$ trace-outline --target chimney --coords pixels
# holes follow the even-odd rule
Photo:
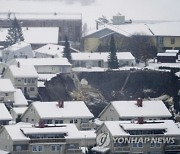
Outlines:
[[[44,128],[45,126],[43,121],[41,119],[39,122],[39,128]]]
[[[138,124],[143,124],[144,122],[144,118],[142,117],[138,117]]]
[[[99,28],[99,24],[100,23],[96,22],[96,30],[100,29]]]
[[[20,68],[20,64],[19,60],[17,64],[18,68]]]
[[[138,98],[137,101],[137,105],[138,107],[142,107],[143,105],[143,100],[140,98]]]
[[[60,100],[62,101],[58,101],[58,107],[60,108],[64,108],[64,101]]]

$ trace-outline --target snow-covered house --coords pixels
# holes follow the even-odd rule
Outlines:
[[[37,125],[37,126],[27,123],[22,123],[22,122],[15,125],[4,126],[1,130],[0,133],[1,138],[0,139],[0,149],[7,151],[11,153],[21,153],[26,154],[26,153],[30,154],[37,153],[52,153],[57,154],[61,153],[72,154],[70,153],[78,154],[82,154],[81,146],[82,147],[88,146],[92,146],[95,144],[95,140],[96,136],[94,130],[86,131],[79,131],[75,125],[76,124],[65,124],[49,125],[43,126],[45,125]]]
[[[54,74],[63,73],[67,73],[71,72],[71,65],[68,61],[67,58],[29,58],[27,59],[16,59],[11,62],[11,64],[13,64],[17,65],[19,63],[20,65],[25,67],[26,66],[34,66],[38,74]]]
[[[91,123],[88,121],[94,117],[92,113],[89,110],[86,105],[83,101],[60,101],[58,102],[32,102],[26,111],[21,117],[22,121],[31,123],[36,124],[40,122],[41,121],[45,124],[59,124],[64,123],[62,124],[71,123],[75,123],[78,128],[81,129],[89,129]],[[51,110],[51,112],[48,111]]]
[[[34,67],[35,66],[26,66],[20,65],[20,63],[16,64],[18,65],[10,65],[6,70],[3,75],[4,78],[10,79],[15,88],[20,89],[21,89],[24,95],[29,97],[32,98],[36,98],[38,94],[37,85],[38,75]]]
[[[157,62],[166,63],[176,63],[177,57],[177,53],[171,52],[167,52],[163,53],[157,53]]]
[[[108,66],[108,58],[109,54],[108,52],[105,52],[101,53],[72,53],[72,63],[73,67],[98,67],[107,68]],[[118,60],[120,66],[134,66],[135,64],[135,59],[133,55],[129,52],[116,52]]]
[[[10,123],[8,122],[12,120],[12,117],[6,107],[4,103],[0,103],[0,126],[3,125],[7,125]]]
[[[13,59],[18,58],[32,58],[33,56],[33,54],[32,49],[30,44],[25,42],[19,42],[2,50],[2,56],[3,62],[7,62]]]
[[[158,154],[167,153],[167,154],[178,153],[180,152],[179,148],[180,140],[180,129],[176,123],[172,120],[160,120],[156,121],[144,121],[144,123],[140,123],[136,120],[133,124],[131,121],[106,121],[96,130],[97,136],[96,141],[97,139],[97,147],[92,148],[92,151],[94,151],[102,153],[106,151],[110,153],[139,153],[154,154],[154,153]]]
[[[136,101],[114,101],[107,105],[101,113],[100,112],[99,118],[100,120],[105,121],[112,121],[127,120],[134,121],[132,120],[137,120],[138,118],[142,118],[148,120],[167,119],[171,118],[172,116],[171,114],[165,105],[161,100],[151,100],[153,101],[139,99]]]
[[[3,103],[4,103],[8,105],[13,103],[14,101],[14,95],[15,89],[10,79],[0,79],[0,102]]]

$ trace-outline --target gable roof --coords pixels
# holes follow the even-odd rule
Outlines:
[[[28,103],[24,95],[21,90],[22,89],[16,89],[14,95],[14,106],[27,106],[28,104]]]
[[[179,135],[180,133],[180,129],[177,125],[173,120],[159,120],[154,122],[150,121],[149,122],[143,124],[133,123],[130,121],[105,121],[104,124],[108,129],[112,135],[113,136],[130,136],[130,134],[126,131],[129,130],[150,130],[163,129],[167,131],[163,133],[165,134],[163,135]]]
[[[136,34],[140,35],[157,36],[180,36],[180,29],[177,27],[180,27],[180,22],[164,22],[160,23],[151,23],[147,24],[143,23],[134,23],[130,24],[114,25],[106,24],[99,28],[99,30],[94,30],[84,37],[95,38],[101,38],[106,35],[111,34],[109,33],[115,32],[119,34],[123,35],[127,37],[129,37]],[[167,30],[168,29],[170,30]]]
[[[102,60],[106,62],[108,61],[108,59],[109,53],[107,52],[98,53],[96,52],[92,53],[82,52],[84,53],[80,52],[82,53],[74,53],[70,54],[72,55],[72,60],[85,60],[83,61],[90,60]],[[127,60],[127,59],[131,60],[135,60],[135,59],[131,53],[132,52],[118,52],[116,53],[118,60]]]
[[[20,67],[19,67],[15,65],[11,65],[10,64],[9,69],[14,77],[17,78],[15,77],[22,78],[20,77],[31,78],[38,78],[38,75],[34,67],[35,66],[28,65],[30,66],[24,66],[20,64]]]
[[[63,66],[68,65],[66,66],[70,66],[72,65],[68,62],[67,58],[63,58],[64,57],[60,58],[33,58],[23,59],[25,58],[17,59],[14,60],[17,64],[19,61],[20,65],[27,66],[59,66],[59,65]]]
[[[0,120],[12,120],[12,117],[9,112],[5,106],[5,104],[4,103],[0,103]]]
[[[15,92],[15,89],[10,79],[0,79],[0,92]]]
[[[19,42],[8,47],[3,50],[7,51],[6,50],[13,52],[17,51],[21,49],[23,49],[25,51],[30,50],[28,51],[32,51],[31,45],[30,44],[23,41],[22,41],[20,42]]]
[[[121,118],[139,117],[172,117],[171,113],[169,111],[163,102],[159,100],[155,100],[151,101],[143,101],[142,106],[143,107],[138,107],[136,103],[138,102],[134,101],[115,101],[111,102],[113,106]]]
[[[26,28],[22,28],[24,39],[25,42],[32,44],[45,44],[49,43],[56,44],[58,43],[58,39],[59,29],[58,27],[30,27]],[[3,42],[6,40],[6,37],[8,33],[8,29],[6,28],[1,28],[0,33],[0,41],[4,41]]]
[[[41,119],[52,118],[92,118],[94,117],[92,113],[89,110],[86,105],[83,101],[64,101],[64,108],[59,108],[58,103],[59,102],[35,102],[31,104],[34,107],[41,118]],[[51,112],[49,112],[49,109],[51,109]]]

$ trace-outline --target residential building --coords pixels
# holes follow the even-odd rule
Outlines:
[[[9,123],[10,120],[11,122],[12,118],[12,117],[6,107],[4,103],[0,103],[0,114],[1,112],[0,117],[0,127],[3,125],[8,125]]]
[[[101,153],[107,153],[114,154],[114,153],[139,154],[145,153],[146,154],[176,154],[180,152],[180,131],[179,124],[173,122],[175,121],[171,120],[164,120],[146,121],[142,121],[142,119],[133,122],[129,121],[106,121],[96,130],[97,136],[97,147],[92,148],[92,151],[98,151]],[[104,142],[102,142],[102,139],[104,139]]]
[[[10,79],[15,88],[20,89],[21,89],[25,97],[36,98],[38,96],[38,92],[37,85],[38,75],[34,67],[35,66],[26,66],[20,65],[20,63],[16,64],[18,65],[10,65],[5,71],[3,75],[3,79],[4,78]]]
[[[116,43],[117,48],[121,50],[125,50],[127,46],[127,43],[128,39],[133,35],[145,36],[144,35],[151,37],[154,42],[154,43],[158,50],[158,52],[163,52],[168,49],[172,49],[179,50],[180,48],[180,32],[178,28],[180,26],[180,22],[156,22],[154,23],[141,23],[123,24],[117,25],[105,24],[100,28],[91,32],[84,37],[84,51],[87,52],[92,52],[100,50],[100,46],[104,46],[109,43],[110,38],[112,34],[114,35],[117,45]],[[103,50],[107,51],[107,47]],[[171,29],[168,32],[167,29]]]
[[[177,53],[172,53],[174,52],[170,53],[172,52],[166,52],[162,53],[158,53],[157,56],[157,62],[166,63],[176,63],[177,57]]]
[[[136,101],[114,101],[108,104],[101,113],[100,112],[99,119],[102,121],[112,121],[127,120],[131,121],[136,120],[141,117],[142,118],[146,120],[153,120],[168,119],[172,117],[171,113],[169,111],[165,105],[161,100],[151,100],[153,101],[139,99]],[[160,111],[162,112],[159,112]]]
[[[24,154],[45,153],[53,153],[55,154],[64,153],[68,154],[73,153],[78,154],[82,154],[81,146],[82,147],[86,147],[94,145],[96,136],[94,130],[86,131],[79,131],[75,125],[76,124],[68,124],[46,125],[34,125],[27,123],[22,123],[22,122],[15,125],[4,126],[0,131],[0,149],[7,151],[13,154],[17,154],[21,153]]]
[[[23,42],[19,42],[2,50],[2,56],[3,62],[7,63],[9,61],[13,59],[20,58],[32,58],[33,56],[31,45],[28,43]]]
[[[4,103],[8,106],[14,102],[14,97],[15,89],[10,79],[0,79],[0,103]]]
[[[52,44],[47,44],[43,46],[42,47],[35,50],[34,51],[35,57],[38,58],[59,58],[63,57],[64,50],[64,46],[60,45]],[[76,52],[74,53],[81,52],[75,49],[70,46],[70,50],[72,54],[73,53]]]
[[[90,129],[95,126],[94,125],[94,124],[90,122],[89,123],[90,119],[94,118],[93,114],[90,112],[86,105],[83,101],[61,101],[57,102],[32,102],[26,111],[22,116],[21,118],[23,122],[27,122],[35,124],[39,124],[37,123],[42,122],[45,124],[65,124],[72,123],[76,124],[77,128],[83,130]],[[51,112],[48,111],[51,110]]]
[[[20,65],[25,67],[26,66],[33,66],[36,70],[38,74],[51,74],[66,73],[70,73],[71,71],[72,66],[71,65],[68,61],[67,58],[62,58],[63,57],[59,58],[36,58],[20,59],[16,59],[10,63],[13,64],[17,65],[19,63]]]
[[[108,68],[108,58],[109,54],[108,52],[98,53],[84,53],[80,52],[82,53],[72,53],[72,63],[73,67],[88,67],[86,68],[97,67]],[[136,64],[134,56],[129,52],[117,52],[117,57],[119,64],[119,66],[134,66]]]

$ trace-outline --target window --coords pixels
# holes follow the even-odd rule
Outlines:
[[[171,44],[175,44],[175,38],[171,38]]]
[[[51,145],[50,148],[51,152],[60,151],[61,151],[61,145]]]
[[[35,152],[43,152],[44,150],[44,146],[42,145],[33,145],[32,147],[32,151]]]
[[[72,119],[71,118],[70,123],[78,123],[78,120],[76,119]]]
[[[26,118],[26,122],[28,122],[28,118]]]
[[[164,44],[164,40],[163,37],[160,37],[159,39],[159,43],[162,44]]]
[[[143,146],[144,145],[140,142],[141,143],[133,143],[133,147],[142,148]]]
[[[9,94],[7,93],[5,93],[5,96],[9,96]]]
[[[160,143],[151,143],[150,147],[160,147],[161,146]]]
[[[63,122],[63,120],[55,120],[55,124],[62,124]]]

